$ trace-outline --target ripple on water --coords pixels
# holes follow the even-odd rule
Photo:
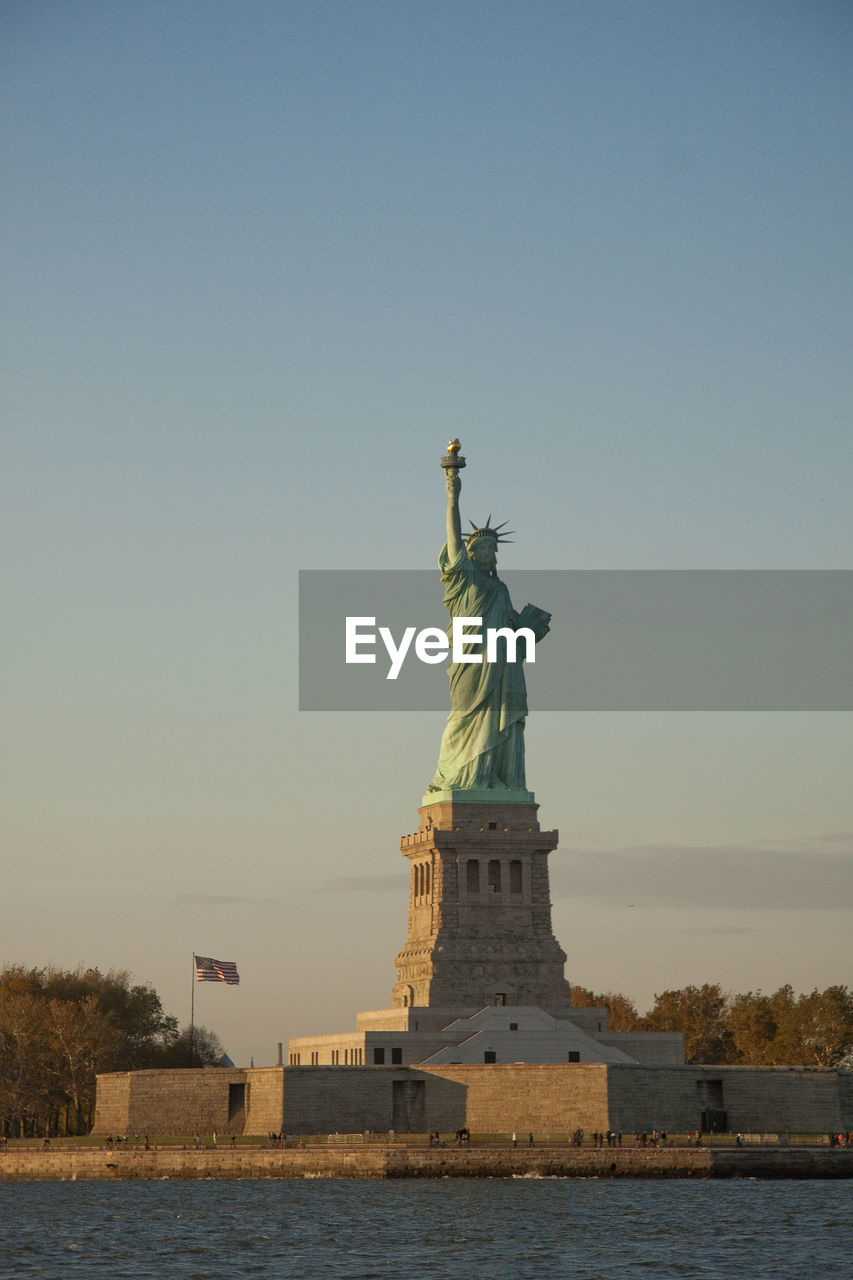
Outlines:
[[[643,1275],[692,1280],[749,1280],[772,1275],[775,1280],[804,1280],[849,1274],[850,1184],[822,1182],[668,1182],[510,1179],[504,1180],[241,1182],[56,1183],[6,1184],[0,1191],[0,1213],[4,1222],[0,1280],[86,1280],[119,1275],[125,1280],[239,1280],[263,1276],[293,1276],[308,1280],[457,1280],[478,1273],[492,1280],[541,1280],[544,1276],[577,1280],[614,1280]]]

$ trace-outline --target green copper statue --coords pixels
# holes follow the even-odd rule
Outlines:
[[[505,799],[515,799],[506,792],[526,793],[523,731],[528,708],[522,661],[508,662],[504,645],[493,662],[452,663],[449,669],[451,709],[442,740],[437,770],[429,788],[429,793],[486,790],[505,794]],[[528,604],[520,616],[514,611],[506,585],[496,575],[497,544],[506,540],[502,525],[491,528],[491,519],[463,538],[459,511],[460,471],[465,465],[458,439],[451,442],[442,463],[446,473],[447,504],[447,541],[438,559],[445,590],[444,603],[451,617],[482,618],[482,629],[531,627],[538,642],[547,633],[550,615]]]

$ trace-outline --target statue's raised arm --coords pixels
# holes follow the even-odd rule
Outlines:
[[[459,472],[466,464],[465,458],[460,455],[461,441],[457,438],[448,443],[448,454],[442,458],[442,466],[445,470],[448,497],[446,519],[447,546],[449,558],[454,561],[461,553],[463,544],[459,506],[459,495],[461,488],[461,478]]]

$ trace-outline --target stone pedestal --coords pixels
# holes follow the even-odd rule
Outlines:
[[[418,831],[401,839],[401,852],[412,863],[407,939],[396,959],[397,979],[392,991],[392,1007],[452,1007],[474,1011],[490,1004],[533,1005],[554,1011],[571,1007],[569,985],[562,975],[566,956],[552,933],[548,856],[557,846],[558,832],[540,830],[532,792],[494,799],[495,793],[450,792],[424,798]]]

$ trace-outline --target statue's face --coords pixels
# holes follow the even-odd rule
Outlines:
[[[493,538],[482,537],[475,540],[470,549],[469,555],[476,567],[485,571],[490,571],[495,568],[496,562],[497,543]]]

